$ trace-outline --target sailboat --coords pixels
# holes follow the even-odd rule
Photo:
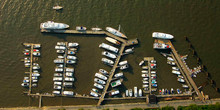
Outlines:
[[[120,26],[119,24],[119,29],[117,30],[111,27],[106,27],[106,30],[112,34],[117,36],[120,37],[127,39],[127,38],[124,34],[120,32]]]

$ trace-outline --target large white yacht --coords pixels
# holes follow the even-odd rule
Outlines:
[[[57,23],[52,21],[48,21],[40,24],[40,29],[64,29],[69,28],[69,25],[62,23]]]
[[[115,29],[110,27],[106,27],[106,30],[112,34],[123,38],[127,39],[127,38],[124,34],[119,31]]]
[[[153,38],[166,39],[173,39],[175,37],[173,35],[159,32],[153,32],[152,35]]]

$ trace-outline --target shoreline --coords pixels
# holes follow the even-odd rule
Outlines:
[[[53,110],[62,109],[69,110],[88,109],[92,110],[99,109],[113,109],[126,110],[134,108],[160,108],[166,106],[174,106],[172,107],[177,108],[179,106],[188,106],[192,104],[200,105],[204,105],[215,104],[218,102],[220,102],[220,98],[216,98],[214,99],[206,100],[207,103],[204,103],[198,100],[181,100],[167,101],[163,101],[159,102],[156,104],[137,103],[133,103],[115,104],[108,104],[97,107],[96,105],[78,105],[60,106],[43,106],[42,108],[34,107],[20,107],[4,108],[0,108],[0,110],[33,110]]]

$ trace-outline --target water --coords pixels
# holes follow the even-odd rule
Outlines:
[[[111,68],[104,65],[100,62],[102,49],[98,49],[98,45],[103,42],[107,43],[102,36],[80,36],[57,34],[44,34],[40,33],[39,24],[48,20],[52,20],[58,22],[62,22],[70,25],[72,30],[76,25],[85,26],[89,28],[97,26],[104,28],[107,26],[113,27],[117,29],[119,24],[122,26],[122,31],[127,35],[129,39],[138,38],[141,43],[135,49],[135,53],[122,58],[122,60],[128,60],[131,67],[128,71],[125,71],[125,79],[123,83],[122,90],[132,88],[136,86],[141,89],[141,69],[137,64],[146,56],[154,56],[158,63],[158,82],[159,88],[177,88],[181,86],[176,80],[176,76],[171,73],[171,67],[166,64],[166,59],[156,51],[152,49],[152,44],[153,40],[151,37],[152,32],[157,31],[174,34],[175,38],[174,45],[180,54],[189,54],[189,58],[187,61],[190,67],[196,66],[196,60],[192,56],[188,49],[188,45],[183,36],[187,36],[195,48],[204,65],[207,67],[212,77],[216,82],[217,87],[220,87],[219,74],[219,51],[218,47],[219,37],[220,11],[219,9],[220,1],[182,0],[170,0],[166,1],[162,0],[78,0],[48,0],[44,1],[40,0],[1,0],[0,5],[0,66],[1,70],[0,85],[0,107],[34,106],[38,106],[38,99],[34,98],[30,98],[22,93],[25,89],[20,86],[24,76],[23,72],[28,71],[20,60],[23,56],[22,51],[24,47],[20,44],[24,42],[42,43],[42,56],[38,61],[42,68],[41,78],[39,81],[39,88],[33,89],[33,93],[38,92],[43,93],[47,92],[51,93],[53,89],[53,83],[52,79],[55,66],[53,62],[57,55],[54,48],[57,41],[72,41],[80,43],[80,49],[77,55],[79,59],[78,63],[75,67],[76,71],[75,74],[76,82],[74,82],[74,88],[68,89],[81,94],[89,94],[89,90],[93,87],[93,80],[95,72],[100,68],[104,68],[109,71]],[[43,105],[67,105],[90,104],[97,104],[96,100],[64,98],[43,98]],[[220,97],[220,95],[209,84],[203,88],[204,92],[212,97]],[[195,80],[198,85],[202,84],[207,81],[205,76],[202,72]],[[57,3],[65,8],[58,12],[51,9]],[[120,103],[123,101],[113,101],[105,103]]]

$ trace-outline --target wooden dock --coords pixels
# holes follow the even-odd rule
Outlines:
[[[68,34],[80,34],[95,35],[105,35],[105,31],[96,31],[88,30],[84,31],[70,30],[51,30],[41,29],[41,32],[44,33],[53,33]]]
[[[153,58],[155,57],[144,57],[144,61],[147,61],[148,63],[148,69],[149,81],[148,79],[149,83],[149,92],[146,91],[146,93],[150,93],[151,95],[152,89],[151,76],[151,69],[150,65],[151,65],[150,61],[155,59]]]
[[[31,94],[32,88],[32,76],[33,62],[33,46],[35,45],[31,44],[29,45],[31,45],[30,56],[30,66],[29,79],[29,89],[28,94]]]

